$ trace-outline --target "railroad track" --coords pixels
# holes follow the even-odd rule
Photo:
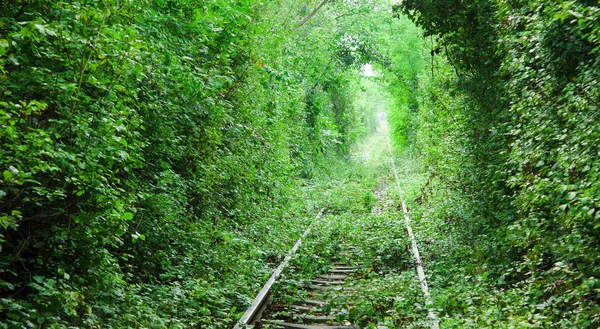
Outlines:
[[[357,268],[341,260],[348,259],[351,253],[352,247],[342,245],[339,258],[333,260],[326,271],[309,279],[304,280],[301,289],[296,290],[291,297],[292,301],[284,304],[275,302],[268,305],[262,317],[254,323],[254,328],[301,329],[358,329],[359,327],[347,320],[348,310],[332,307],[341,295],[345,295],[346,299],[352,288],[347,285],[350,278],[356,274]]]
[[[286,297],[287,302],[273,301],[270,295],[270,287],[268,282],[267,284],[269,291],[263,294],[265,287],[255,301],[236,326],[236,329],[246,328],[301,329],[359,329],[358,326],[347,321],[348,310],[332,307],[337,299],[343,296],[345,301],[352,288],[347,284],[356,273],[358,269],[348,263],[354,247],[347,245],[340,245],[340,251],[329,265],[324,266],[324,271],[315,275],[310,279],[305,278],[299,288]],[[302,237],[271,278],[275,280],[286,266],[292,253],[302,244]],[[302,236],[304,237],[309,233],[310,229]]]
[[[359,329],[358,325],[349,321],[352,317],[346,308],[352,308],[353,304],[352,295],[352,289],[357,286],[348,284],[353,276],[360,273],[353,264],[357,264],[352,252],[353,246],[349,245],[339,245],[340,252],[330,260],[330,265],[322,272],[311,278],[306,278],[301,286],[282,302],[285,299],[270,298],[271,288],[287,266],[292,256],[311,232],[310,226],[297,242],[281,264],[274,272],[258,295],[236,325],[234,329],[329,329]],[[416,239],[412,229],[408,210],[404,201],[400,199],[408,240],[407,249],[410,249],[423,298],[425,309],[427,313],[427,320],[432,329],[439,329],[439,321],[435,313]],[[390,150],[390,161],[397,191],[401,191],[398,174],[391,152],[388,139],[388,146]],[[319,219],[323,211],[322,209],[315,221]],[[381,325],[377,328],[386,328]],[[383,208],[376,211],[382,212]]]

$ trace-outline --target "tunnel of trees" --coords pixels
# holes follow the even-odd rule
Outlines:
[[[202,1],[178,0],[12,0],[0,5],[0,298],[0,328],[230,328],[319,208],[327,207],[310,187],[337,163],[348,163],[355,145],[374,132],[380,109],[373,97],[384,97],[394,153],[419,167],[420,174],[411,203],[416,211],[435,304],[443,328],[596,328],[600,326],[600,4],[590,0],[416,0]],[[375,74],[365,77],[363,66],[372,64]]]

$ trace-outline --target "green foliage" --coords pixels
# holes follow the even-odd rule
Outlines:
[[[284,273],[274,293],[274,304],[283,305],[295,302],[305,280],[327,271],[334,261],[341,261],[356,267],[358,271],[346,286],[350,289],[340,293],[332,293],[331,302],[325,306],[326,310],[347,310],[341,313],[333,312],[338,320],[359,324],[361,328],[374,328],[381,325],[393,327],[427,328],[427,320],[419,285],[413,266],[413,260],[408,250],[409,245],[402,217],[393,201],[398,199],[392,188],[389,154],[386,147],[388,130],[381,127],[376,134],[370,137],[356,150],[352,162],[330,161],[328,167],[308,190],[318,205],[324,209],[325,215],[311,224],[311,233],[303,242],[302,246],[290,263],[291,270]],[[371,201],[373,207],[363,207],[365,198]],[[365,155],[365,150],[372,150],[379,146],[379,151]]]
[[[451,328],[521,327],[594,328],[599,325],[597,274],[600,269],[597,231],[598,181],[595,173],[598,163],[596,105],[599,93],[597,77],[599,73],[598,50],[598,5],[587,1],[406,1],[396,9],[410,15],[431,39],[430,73],[419,78],[419,111],[409,118],[418,131],[412,140],[414,154],[424,167],[417,202],[422,204],[416,210],[421,213],[419,230],[426,232],[434,240],[425,247],[426,264],[430,264],[435,295],[444,320],[441,325]]]
[[[222,328],[232,326],[258,287],[317,209],[325,206],[332,217],[321,229],[332,239],[354,231],[353,224],[370,232],[352,242],[362,247],[358,257],[372,265],[361,279],[374,281],[352,315],[363,324],[420,325],[409,305],[417,303],[417,293],[401,287],[413,280],[407,275],[390,273],[408,267],[408,259],[399,251],[392,213],[370,214],[381,209],[377,168],[384,171],[381,133],[353,154],[352,147],[359,138],[378,131],[378,122],[388,116],[393,147],[404,152],[401,170],[415,178],[404,182],[404,194],[417,220],[415,231],[427,233],[423,253],[445,327],[596,327],[600,326],[599,158],[599,6],[594,1],[404,0],[390,15],[387,1],[331,1],[300,25],[320,1],[139,1],[15,0],[0,7],[0,314],[3,327],[195,327]],[[332,256],[336,247],[315,237],[315,246]],[[371,62],[377,75],[360,78],[359,70]],[[307,271],[318,270],[319,262],[305,262]],[[395,292],[408,297],[394,301]]]
[[[390,125],[391,143],[398,148],[406,147],[413,138],[416,130],[410,119],[411,114],[418,111],[418,91],[420,78],[424,73],[424,43],[421,30],[407,18],[403,16],[395,18],[385,10],[377,18],[378,24],[373,36],[377,41],[377,45],[381,56],[373,63],[379,73],[373,78],[387,86],[384,94],[378,96],[374,95],[370,97],[392,102],[392,104],[385,104],[385,111]]]
[[[248,1],[45,1],[13,1],[0,7],[0,226],[0,316],[6,320],[0,327],[194,327],[231,327],[267,273],[300,230],[312,208],[303,206],[297,196],[302,174],[307,178],[318,172],[321,159],[334,154],[345,155],[364,129],[357,119],[352,96],[356,69],[368,52],[352,48],[343,38],[345,28],[357,22],[334,18],[354,9],[353,4],[329,6],[297,30],[292,27],[306,15],[306,8],[293,2],[267,3]]]

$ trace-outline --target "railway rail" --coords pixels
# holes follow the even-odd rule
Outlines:
[[[334,301],[344,294],[346,302],[353,286],[346,284],[357,272],[357,268],[353,264],[352,257],[353,245],[340,245],[340,253],[330,261],[330,265],[325,272],[318,274],[313,278],[305,280],[303,286],[291,297],[292,302],[282,303],[273,302],[269,297],[272,288],[288,265],[292,256],[300,247],[311,231],[311,224],[271,276],[254,300],[251,305],[235,326],[234,329],[265,328],[288,329],[360,329],[359,325],[348,321],[348,310],[341,308],[335,309],[331,305],[340,305]],[[432,329],[439,329],[439,323],[432,305],[432,301],[421,260],[416,240],[411,227],[409,215],[405,202],[401,200],[407,234],[411,245],[411,252],[415,265],[415,270],[419,279],[419,285],[422,291],[428,313],[428,318]],[[396,188],[400,189],[397,170],[390,151],[390,162],[396,182]],[[320,211],[315,220],[321,217],[323,210]]]
[[[353,246],[347,245],[340,245],[341,251],[336,258],[332,259],[327,271],[317,275],[313,279],[305,280],[303,286],[292,297],[293,301],[284,304],[270,303],[268,296],[272,284],[279,276],[282,270],[287,266],[292,255],[302,243],[302,239],[310,233],[310,228],[297,243],[254,301],[252,305],[234,328],[238,329],[245,328],[259,328],[268,327],[282,329],[360,329],[357,325],[351,323],[343,319],[349,311],[342,309],[334,309],[330,306],[336,297],[347,292],[352,289],[345,284],[357,272],[357,268],[343,261],[351,258]]]

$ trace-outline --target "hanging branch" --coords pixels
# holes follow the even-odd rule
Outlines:
[[[304,25],[307,21],[311,19],[320,9],[320,8],[326,4],[329,0],[324,0],[308,15],[297,25],[295,29],[297,29]]]

